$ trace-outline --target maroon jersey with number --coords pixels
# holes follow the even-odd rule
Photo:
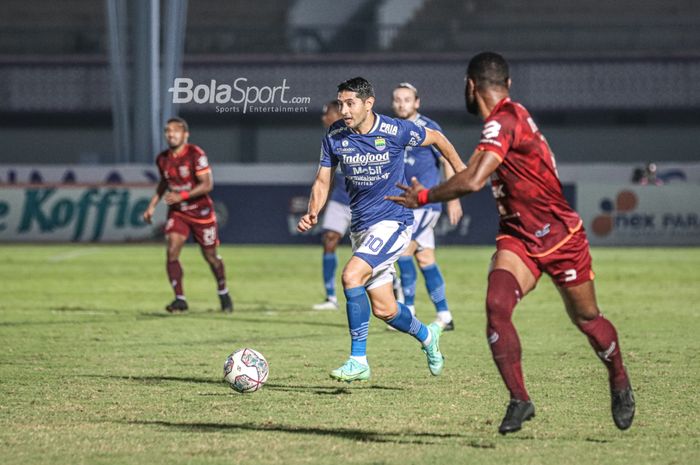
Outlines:
[[[557,172],[553,154],[545,138],[535,124],[527,110],[521,105],[505,97],[493,110],[485,122],[477,150],[490,151],[497,155],[501,163],[491,177],[492,189],[500,217],[500,228],[497,240],[513,236],[522,241],[531,257],[542,257],[552,253],[569,240],[574,233],[582,228],[582,220],[564,198]]]
[[[211,172],[206,155],[202,149],[192,144],[186,144],[178,155],[170,150],[163,151],[155,159],[162,179],[165,179],[168,185],[168,190],[175,192],[191,191],[199,182],[196,176]],[[215,221],[213,203],[208,194],[196,197],[191,197],[187,200],[170,206],[169,214],[178,212],[201,223]]]

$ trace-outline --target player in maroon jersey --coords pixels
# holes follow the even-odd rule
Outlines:
[[[156,191],[143,215],[145,221],[150,223],[156,206],[162,197],[169,206],[167,223],[165,229],[167,241],[167,273],[175,294],[174,301],[165,307],[167,311],[172,313],[185,312],[188,308],[182,284],[183,272],[178,258],[183,246],[191,232],[198,244],[216,279],[222,312],[231,313],[233,309],[233,304],[227,289],[224,264],[217,252],[218,241],[218,230],[213,203],[208,194],[213,188],[213,179],[206,155],[200,147],[188,143],[189,132],[186,120],[179,118],[170,118],[165,126],[165,136],[169,149],[157,155],[156,162],[161,178]]]
[[[500,229],[489,275],[486,303],[487,319],[487,336],[494,360],[509,391],[511,399],[499,430],[503,434],[520,430],[522,422],[534,417],[535,410],[524,384],[521,366],[521,345],[511,318],[515,305],[533,289],[543,272],[551,277],[559,291],[571,320],[584,333],[609,372],[612,416],[617,427],[623,430],[631,426],[635,410],[633,391],[623,363],[616,328],[601,314],[596,301],[588,242],[580,218],[564,198],[550,147],[525,108],[509,99],[510,80],[507,62],[498,54],[486,52],[472,57],[467,70],[465,96],[468,112],[482,116],[485,121],[480,141],[469,161],[468,168],[446,182],[427,190],[414,179],[411,186],[400,186],[406,192],[401,196],[388,199],[412,208],[434,202],[443,202],[480,190],[490,178],[500,218]]]

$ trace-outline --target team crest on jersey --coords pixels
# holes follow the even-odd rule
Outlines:
[[[381,151],[385,149],[386,147],[386,143],[385,139],[381,137],[377,137],[374,141],[374,144],[376,149]]]
[[[189,167],[187,166],[179,166],[179,171],[180,177],[184,178],[189,176],[190,174]]]

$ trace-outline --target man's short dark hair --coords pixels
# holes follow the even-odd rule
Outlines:
[[[343,82],[338,85],[338,92],[346,91],[355,92],[358,98],[364,101],[365,100],[370,97],[374,97],[375,95],[374,90],[371,84],[365,79],[361,77],[356,77],[351,79],[350,79]]]
[[[176,123],[180,124],[183,128],[185,132],[189,132],[189,127],[187,121],[180,117],[171,117],[171,118],[167,120],[166,125],[172,123]]]
[[[509,76],[509,68],[507,63],[503,56],[493,52],[483,52],[474,56],[470,61],[467,70],[467,76],[472,79],[478,88],[484,88],[493,86],[507,88]]]

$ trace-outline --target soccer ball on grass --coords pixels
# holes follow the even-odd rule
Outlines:
[[[224,365],[224,380],[229,383],[230,387],[234,390],[241,393],[247,393],[254,392],[260,389],[267,380],[269,372],[269,366],[264,356],[255,350],[248,348],[242,348],[229,355]]]

